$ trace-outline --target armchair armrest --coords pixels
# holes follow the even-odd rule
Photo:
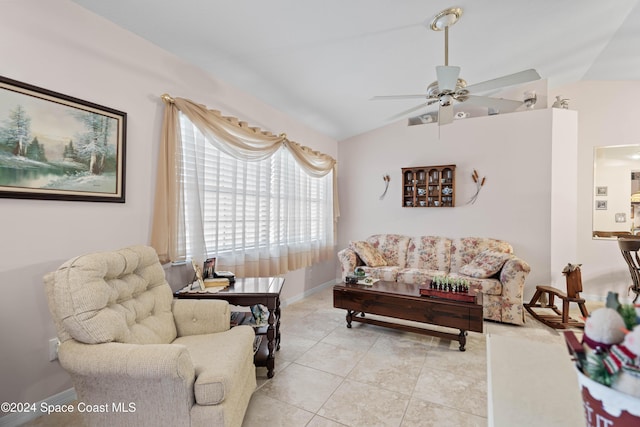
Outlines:
[[[225,331],[230,328],[230,308],[228,302],[223,300],[209,299],[174,299],[172,308],[178,336],[198,335]]]
[[[116,343],[86,344],[70,339],[60,344],[58,353],[60,364],[71,375],[77,394],[82,397],[82,402],[87,405],[103,405],[108,411],[90,413],[91,419],[85,419],[86,424],[107,425],[146,425],[151,420],[158,420],[158,414],[163,414],[162,422],[168,425],[180,426],[185,424],[184,420],[189,420],[191,408],[195,402],[194,392],[195,370],[192,360],[186,347],[178,344],[132,344]],[[119,402],[124,402],[130,412],[112,414],[111,408]],[[167,414],[168,406],[172,410]]]
[[[195,376],[195,369],[186,347],[178,344],[132,344],[118,343],[86,344],[70,339],[60,344],[58,352],[60,363],[68,372],[86,377],[104,378],[108,377],[135,384],[135,381],[147,379],[169,378],[193,384]]]

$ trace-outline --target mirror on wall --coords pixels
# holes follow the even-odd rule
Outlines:
[[[628,145],[626,146],[617,146],[595,147],[594,152],[593,222],[592,235],[594,239],[616,239],[620,236],[640,235],[640,145]]]

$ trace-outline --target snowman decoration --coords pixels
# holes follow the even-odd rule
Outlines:
[[[609,353],[603,360],[605,368],[612,377],[611,388],[621,392],[635,397],[640,398],[640,324],[630,332],[625,335],[623,342],[612,346]]]

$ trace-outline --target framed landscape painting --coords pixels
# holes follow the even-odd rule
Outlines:
[[[0,197],[9,198],[65,200],[125,203],[125,181],[126,113],[0,76]]]

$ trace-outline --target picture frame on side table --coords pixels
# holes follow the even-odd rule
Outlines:
[[[203,270],[203,278],[205,279],[210,278],[214,278],[215,277],[215,273],[216,257],[211,257],[213,258],[209,258],[204,261]]]
[[[0,198],[11,198],[125,203],[126,128],[127,113],[25,83],[0,76]]]
[[[194,275],[193,280],[190,287],[190,290],[195,291],[200,291],[205,290],[205,288],[202,268],[200,266],[195,260],[192,260],[192,266],[194,271]]]

